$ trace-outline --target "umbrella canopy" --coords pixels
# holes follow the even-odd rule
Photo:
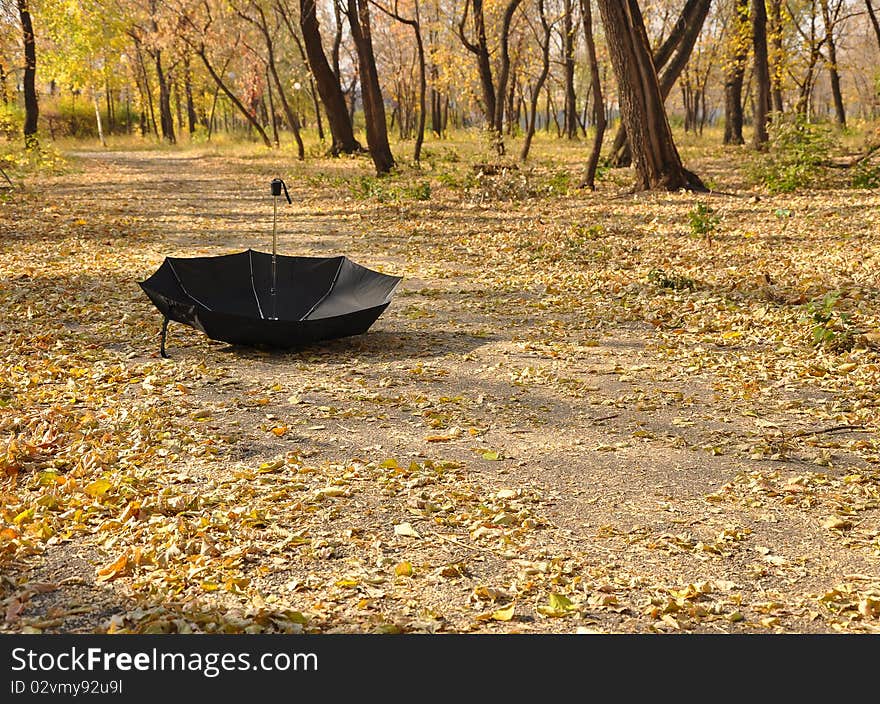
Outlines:
[[[243,345],[262,345],[286,348],[298,347],[320,341],[365,333],[387,307],[401,278],[380,273],[360,265],[343,256],[325,258],[275,255],[249,249],[236,254],[194,258],[166,258],[155,274],[138,284],[165,317],[162,333],[162,355],[168,321],[173,320],[203,331],[210,339]]]

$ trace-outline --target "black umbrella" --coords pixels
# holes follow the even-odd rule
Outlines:
[[[160,352],[164,358],[168,321],[177,321],[204,332],[209,338],[234,344],[294,348],[320,341],[365,333],[387,307],[401,277],[387,275],[368,269],[343,256],[327,257],[300,257],[276,255],[276,216],[273,220],[273,254],[250,250],[230,255],[190,258],[166,258],[155,274],[138,284],[164,316]],[[277,217],[277,199],[283,189],[289,203],[290,198],[283,180],[275,179],[272,183],[274,210]]]

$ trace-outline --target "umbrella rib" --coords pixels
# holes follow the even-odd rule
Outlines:
[[[258,311],[260,315],[261,319],[265,319],[261,306],[259,298],[255,287],[252,255],[252,251],[248,250],[249,261],[250,267],[250,276],[251,280],[252,288],[257,306]]]
[[[182,291],[186,295],[192,300],[199,305],[200,305],[210,312],[213,309],[198,299],[186,290],[171,261],[169,260],[168,262],[170,269]]]
[[[339,264],[333,279],[326,293],[311,307],[307,313],[300,318],[300,320],[307,320],[309,317],[324,300],[329,296],[336,284],[343,264],[346,258],[342,257]]]

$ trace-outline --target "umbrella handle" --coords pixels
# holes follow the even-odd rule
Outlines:
[[[275,178],[271,183],[271,190],[273,196],[280,196],[283,188],[284,194],[289,204],[292,204],[292,200],[290,196],[285,182],[279,178]]]

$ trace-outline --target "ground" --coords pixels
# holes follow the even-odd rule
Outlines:
[[[0,434],[0,632],[102,632],[787,632],[880,631],[880,439],[877,434],[880,369],[880,254],[877,191],[841,187],[774,197],[748,185],[741,173],[745,150],[690,150],[685,156],[720,193],[631,195],[627,171],[605,173],[595,193],[569,188],[584,146],[526,169],[476,172],[441,145],[418,172],[411,164],[390,180],[374,179],[365,158],[296,162],[288,155],[212,149],[70,152],[70,169],[3,195],[0,207]],[[279,207],[281,254],[347,255],[365,266],[404,277],[391,305],[365,335],[288,352],[231,347],[175,323],[169,329],[167,361],[158,356],[161,317],[137,286],[168,256],[197,256],[271,247],[271,178],[285,177],[295,203]],[[708,226],[692,225],[700,203]]]

